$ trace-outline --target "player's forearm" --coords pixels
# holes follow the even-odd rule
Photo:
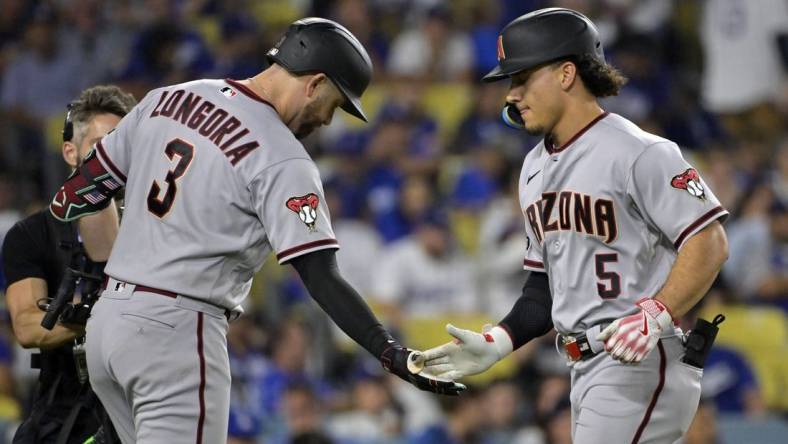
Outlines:
[[[719,222],[713,222],[688,240],[680,251],[666,282],[663,287],[656,296],[659,301],[666,305],[674,319],[678,319],[689,311],[707,292],[728,256],[728,247],[727,240],[724,230]]]
[[[113,200],[108,207],[94,214],[83,217],[79,219],[79,231],[85,249],[89,258],[95,262],[103,262],[108,260],[113,245],[118,233],[119,225],[118,211]]]
[[[77,327],[68,327],[61,324],[56,324],[52,330],[47,330],[41,326],[41,322],[44,316],[44,312],[36,308],[35,311],[31,310],[17,315],[12,320],[14,334],[17,340],[23,348],[35,348],[46,349],[58,347],[71,342],[76,338],[84,334],[84,329]]]

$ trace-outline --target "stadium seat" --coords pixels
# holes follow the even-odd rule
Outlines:
[[[717,313],[723,313],[727,318],[721,325],[717,340],[717,344],[724,344],[742,353],[752,365],[756,373],[764,400],[768,407],[781,410],[788,410],[788,342],[788,327],[785,315],[779,309],[766,307],[755,307],[739,305],[726,305],[722,306],[706,306],[700,316],[708,320],[713,319]]]

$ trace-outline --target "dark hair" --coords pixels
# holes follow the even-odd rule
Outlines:
[[[561,60],[555,63],[558,64],[568,61],[573,63],[577,67],[577,71],[587,90],[593,95],[598,98],[618,95],[621,88],[628,80],[618,69],[589,55],[583,55]]]
[[[118,87],[113,85],[101,85],[86,89],[80,95],[78,99],[69,105],[69,114],[68,119],[73,125],[73,135],[77,140],[83,136],[85,125],[95,116],[99,114],[113,114],[123,118],[137,103],[135,98],[130,94],[125,92]]]

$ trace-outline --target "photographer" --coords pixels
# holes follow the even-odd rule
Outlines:
[[[46,306],[52,302],[59,289],[68,292],[66,302],[73,302],[74,286],[81,291],[82,303],[91,286],[97,290],[97,283],[85,278],[77,279],[73,271],[102,277],[103,264],[90,261],[82,247],[76,224],[59,222],[45,209],[19,222],[8,232],[3,245],[4,268],[8,283],[6,294],[14,334],[23,348],[37,348],[41,351],[33,357],[32,367],[40,369],[39,383],[29,416],[20,426],[14,438],[14,443],[82,443],[94,436],[103,424],[103,429],[93,442],[117,442],[108,420],[101,405],[87,383],[87,371],[84,365],[84,320],[90,307],[86,306],[78,313],[67,308],[51,330],[42,327]],[[94,143],[114,128],[120,120],[136,103],[133,97],[114,86],[97,86],[83,91],[78,100],[69,104],[63,132],[62,154],[67,164],[73,169],[79,168]]]

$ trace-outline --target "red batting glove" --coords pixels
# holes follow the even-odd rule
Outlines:
[[[597,336],[597,340],[605,342],[605,349],[615,359],[625,363],[638,363],[647,357],[656,344],[664,330],[672,328],[673,324],[672,316],[666,306],[656,299],[644,298],[637,302],[637,306],[642,310],[638,313],[617,319],[606,328]]]

